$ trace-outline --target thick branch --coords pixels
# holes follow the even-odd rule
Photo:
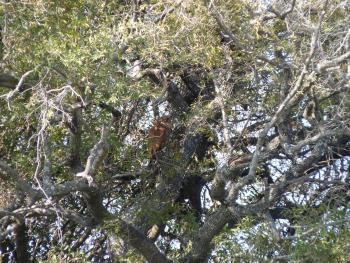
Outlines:
[[[37,191],[36,191],[31,187],[29,183],[22,179],[16,170],[13,169],[7,164],[4,161],[0,160],[0,178],[6,182],[8,182],[21,192],[24,194],[27,194],[31,197],[29,198],[33,198],[37,195]]]
[[[16,262],[29,262],[28,242],[28,238],[27,234],[26,227],[24,220],[21,220],[15,224],[13,231],[14,231],[15,243],[16,247],[15,254]]]
[[[85,170],[82,172],[77,174],[78,177],[82,177],[87,179],[90,185],[92,185],[94,180],[94,176],[100,164],[105,156],[107,152],[108,147],[107,136],[109,131],[109,127],[107,127],[103,126],[102,128],[100,140],[95,144],[91,151],[86,163]]]
[[[107,155],[108,145],[107,138],[109,130],[109,127],[102,126],[101,139],[97,142],[91,151],[86,163],[85,170],[82,172],[77,174],[77,176],[87,179],[89,186],[93,187],[88,191],[84,192],[84,197],[90,211],[98,223],[102,222],[102,221],[109,213],[103,204],[102,196],[99,189],[96,184],[94,178],[96,172],[103,159]]]
[[[149,262],[156,263],[169,263],[173,261],[168,260],[164,254],[160,252],[153,242],[149,239],[141,232],[134,227],[123,220],[118,219],[108,223],[114,228],[117,223],[119,226],[119,232],[127,242],[137,250],[138,250],[143,257]]]
[[[70,134],[70,149],[69,164],[72,168],[74,172],[76,172],[80,170],[82,165],[81,164],[80,154],[81,148],[82,125],[82,109],[80,108],[74,108],[72,112],[72,118],[69,124]]]
[[[235,213],[231,212],[224,207],[220,208],[220,209],[210,216],[207,219],[203,226],[197,231],[197,235],[192,239],[193,248],[188,258],[189,262],[194,263],[199,263],[206,262],[207,257],[208,257],[211,250],[211,242],[213,238],[221,232],[223,228],[228,222],[232,221],[236,222],[240,220],[240,215]]]

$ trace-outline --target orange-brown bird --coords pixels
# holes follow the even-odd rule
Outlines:
[[[155,153],[163,148],[165,145],[169,136],[171,128],[170,129],[171,124],[170,120],[170,116],[163,116],[153,122],[153,126],[150,128],[148,137],[149,139],[149,149],[152,160],[155,156]]]

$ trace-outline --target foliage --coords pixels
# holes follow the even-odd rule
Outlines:
[[[348,27],[350,15],[347,0],[298,1],[202,0],[103,1],[81,0],[73,1],[14,0],[1,2],[0,11],[1,42],[0,47],[0,248],[1,261],[9,262],[208,262],[346,262],[349,251],[349,170],[350,142],[349,121],[350,35]],[[148,131],[161,116],[171,116],[171,132],[164,134],[164,147],[151,157]]]

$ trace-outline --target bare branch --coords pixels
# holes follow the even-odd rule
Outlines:
[[[19,93],[21,89],[25,79],[27,78],[29,74],[30,74],[35,70],[32,70],[28,71],[24,74],[22,76],[19,81],[14,90],[10,91],[8,94],[0,96],[3,97],[5,96],[5,98],[8,103],[8,107],[11,111],[10,104],[10,100],[14,97]]]
[[[274,8],[271,5],[268,9],[268,11],[269,11],[275,15],[277,17],[283,20],[284,19],[285,19],[287,15],[293,11],[296,1],[297,0],[293,0],[292,4],[291,4],[290,8],[283,12],[282,13],[278,11]],[[273,18],[275,17],[264,17],[264,20],[267,20]]]
[[[90,186],[94,183],[94,176],[96,171],[107,152],[108,146],[107,137],[109,129],[109,127],[103,126],[102,128],[100,140],[97,142],[91,151],[86,163],[85,170],[82,172],[77,174],[76,176],[81,177],[82,177],[88,180]]]
[[[332,130],[328,130],[324,129],[321,128],[319,133],[315,135],[314,136],[298,142],[298,144],[291,148],[291,152],[294,154],[297,154],[304,146],[314,144],[321,140],[325,138],[329,138],[333,136],[343,136],[345,135],[350,136],[350,130],[347,128],[341,128]]]
[[[227,35],[232,42],[239,47],[243,48],[242,47],[239,42],[237,38],[232,32],[226,24],[222,16],[218,10],[217,9],[212,0],[204,0],[210,12],[225,35]]]
[[[315,76],[315,72],[313,72],[307,76],[306,81],[304,81],[306,75],[308,71],[307,69],[315,52],[318,38],[325,11],[323,11],[319,19],[318,24],[311,37],[310,49],[308,57],[305,59],[303,68],[294,86],[289,93],[283,102],[279,106],[276,112],[272,118],[269,123],[266,124],[262,132],[260,132],[253,157],[251,163],[250,162],[249,174],[241,180],[235,186],[235,190],[231,191],[231,195],[230,199],[235,198],[239,190],[244,186],[250,182],[255,180],[256,170],[258,163],[259,156],[261,153],[261,149],[265,139],[268,133],[273,126],[283,118],[284,114],[298,101],[302,98],[305,92],[310,89],[314,80]]]
[[[335,67],[346,60],[350,58],[350,50],[342,55],[331,60],[328,60],[322,61],[319,63],[317,65],[316,69],[318,73],[320,73],[330,68]]]

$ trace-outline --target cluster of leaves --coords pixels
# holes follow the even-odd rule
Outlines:
[[[283,227],[283,219],[281,222],[281,228],[284,229],[282,237],[271,235],[271,225],[265,223],[256,225],[254,219],[247,219],[234,229],[228,229],[220,236],[215,240],[217,249],[213,256],[215,260],[219,261],[228,259],[235,260],[242,262],[264,262],[274,258],[281,262],[346,262],[348,257],[349,249],[349,216],[345,209],[341,211],[327,211],[325,217],[320,219],[319,215],[325,212],[325,208],[312,209],[308,209],[289,211],[295,219],[294,225],[295,229],[291,230],[290,227]],[[290,231],[296,231],[297,235],[290,236]]]

